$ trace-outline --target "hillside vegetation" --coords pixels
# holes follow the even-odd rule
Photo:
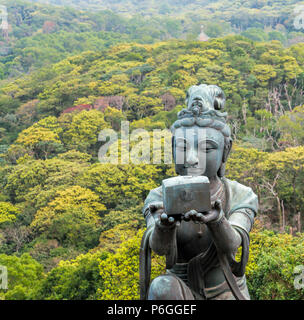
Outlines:
[[[121,42],[153,43],[159,41],[173,39],[179,39],[196,40],[201,32],[201,26],[204,25],[204,32],[210,37],[215,38],[235,33],[243,35],[253,40],[258,41],[278,40],[286,46],[303,41],[303,29],[295,29],[294,22],[300,11],[293,11],[304,2],[298,1],[211,1],[171,1],[164,3],[160,1],[50,1],[47,3],[60,4],[66,6],[52,6],[39,3],[44,1],[27,2],[20,0],[12,1],[0,0],[0,5],[7,6],[9,28],[7,40],[4,33],[0,35],[0,79],[18,77],[23,74],[51,63],[57,62],[67,57],[89,50],[101,50]]]
[[[161,36],[149,34],[149,27],[141,26],[149,38],[145,39],[136,26],[129,32],[115,31],[115,17],[131,23],[138,23],[111,12],[93,13],[58,7],[40,5],[25,7],[33,9],[28,27],[24,21],[12,33],[12,53],[1,57],[2,79],[0,86],[0,265],[8,266],[9,290],[0,290],[0,299],[138,299],[138,260],[140,239],[145,229],[145,223],[141,211],[144,200],[150,190],[160,185],[162,180],[175,174],[172,164],[103,164],[98,161],[98,152],[102,144],[97,137],[102,129],[111,128],[120,135],[120,121],[129,120],[131,132],[140,127],[148,130],[169,128],[176,118],[176,113],[184,107],[185,91],[189,86],[201,83],[216,84],[226,92],[226,108],[234,142],[233,148],[227,167],[227,177],[251,187],[259,195],[260,209],[251,238],[250,257],[246,271],[250,293],[253,299],[304,299],[304,289],[294,289],[295,267],[304,264],[303,226],[304,194],[303,182],[304,142],[304,43],[298,43],[288,47],[280,40],[256,41],[241,35],[229,35],[204,42],[179,39],[164,40]],[[164,272],[164,259],[154,255],[152,273],[154,277]],[[62,17],[56,22],[62,31],[42,32],[41,27],[56,17]],[[100,18],[100,24],[83,16],[91,14]],[[101,29],[104,21],[114,24],[108,29]],[[18,1],[16,18],[22,5]],[[270,1],[274,9],[279,1]],[[31,56],[36,46],[38,55]],[[223,4],[219,1],[208,5]]]

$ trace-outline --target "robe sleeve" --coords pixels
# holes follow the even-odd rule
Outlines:
[[[149,208],[150,205],[159,203],[163,203],[162,187],[158,187],[150,191],[144,203],[144,208],[143,206],[142,212],[146,221],[147,226],[151,226],[150,225],[155,223],[153,218],[150,213]]]
[[[233,273],[237,276],[242,276],[245,272],[245,268],[248,261],[249,253],[249,233],[253,227],[254,219],[257,214],[258,210],[258,198],[251,188],[243,185],[235,181],[233,181],[226,179],[225,183],[228,190],[229,197],[228,202],[228,209],[226,213],[226,217],[234,229],[240,234],[242,241],[241,245],[242,247],[242,253],[241,260],[238,264],[235,260],[232,264],[232,269]]]

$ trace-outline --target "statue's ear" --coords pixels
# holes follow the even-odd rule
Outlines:
[[[220,92],[215,96],[214,103],[214,109],[217,110],[223,110],[225,106],[226,99],[225,98],[224,92],[221,89]]]
[[[187,91],[186,93],[185,104],[187,107],[188,105],[188,101],[189,101],[191,86]]]
[[[223,158],[222,162],[225,163],[227,162],[227,160],[232,148],[232,140],[230,137],[227,144],[226,142],[225,145],[223,154]]]
[[[215,85],[210,85],[208,86],[210,93],[210,94],[213,98],[214,99],[213,106],[215,110],[223,110],[225,106],[226,99],[224,91],[219,87]]]
[[[232,146],[232,140],[233,139],[229,138],[228,142],[225,143],[224,151],[223,154],[222,163],[217,173],[219,177],[224,177],[225,173],[226,165],[227,160],[231,150]]]

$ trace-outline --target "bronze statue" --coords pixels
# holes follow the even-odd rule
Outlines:
[[[249,233],[253,225],[258,208],[258,200],[252,189],[237,182],[225,178],[225,165],[231,150],[232,142],[230,129],[226,122],[228,113],[222,111],[225,104],[225,94],[218,86],[202,84],[198,86],[191,86],[187,92],[186,100],[187,108],[178,113],[178,119],[172,126],[172,147],[176,173],[180,176],[178,180],[163,181],[163,186],[150,191],[144,205],[143,212],[147,225],[147,230],[142,240],[140,256],[140,279],[141,299],[156,300],[205,300],[209,299],[228,300],[233,299],[246,300],[250,299],[244,274],[249,252]],[[166,273],[154,279],[150,285],[151,249],[158,254],[166,256]],[[182,198],[185,204],[189,199],[190,210],[186,212],[180,212],[188,206],[176,205],[178,196]],[[176,195],[169,190],[172,183],[176,185],[181,195]],[[243,247],[240,262],[235,261],[235,256],[239,247]],[[206,180],[201,180],[191,181],[196,177],[200,177]],[[184,161],[180,161],[180,154],[184,155]],[[199,189],[200,183],[205,184],[203,189]]]

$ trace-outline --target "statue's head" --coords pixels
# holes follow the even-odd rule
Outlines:
[[[171,130],[173,134],[173,141],[172,145],[175,164],[176,173],[180,175],[204,175],[210,178],[216,176],[222,177],[225,173],[225,165],[231,149],[232,142],[230,129],[226,122],[227,117],[227,113],[221,111],[225,104],[225,95],[221,88],[214,85],[208,85],[202,84],[198,86],[192,86],[187,90],[186,101],[187,108],[182,110],[178,113],[178,120],[172,125]]]

